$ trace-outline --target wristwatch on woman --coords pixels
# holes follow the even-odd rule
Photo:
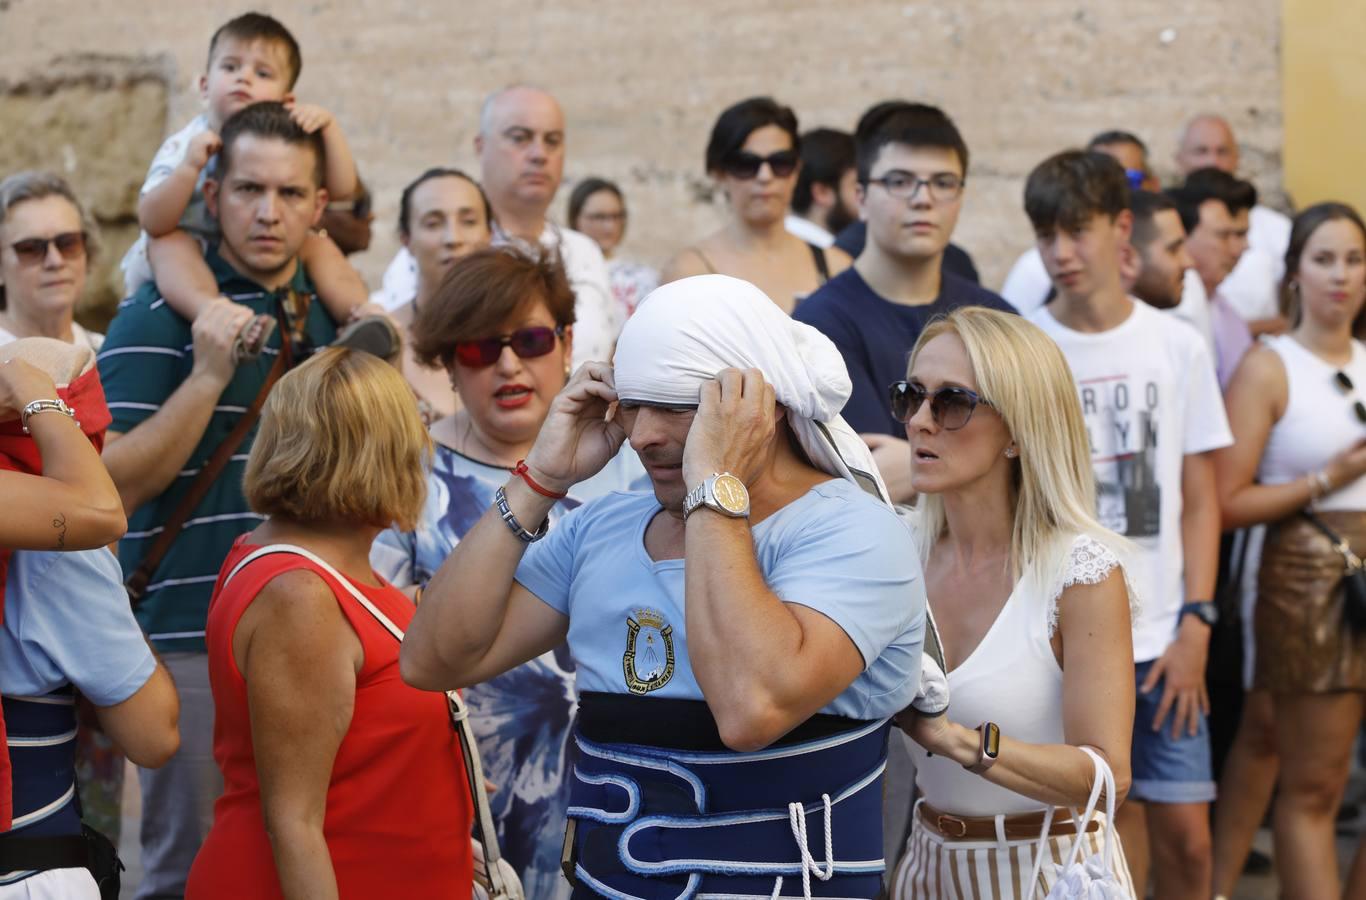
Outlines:
[[[968,771],[979,775],[983,774],[995,764],[999,753],[1000,745],[1000,729],[994,722],[984,722],[976,728],[980,735],[978,756],[976,762],[965,767]]]

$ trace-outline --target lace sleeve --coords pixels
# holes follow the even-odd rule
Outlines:
[[[1065,589],[1076,584],[1094,585],[1103,582],[1117,566],[1121,569],[1129,599],[1131,617],[1136,618],[1138,614],[1138,599],[1128,573],[1121,564],[1119,557],[1107,546],[1089,535],[1077,535],[1071,547],[1060,579],[1056,582],[1048,600],[1048,634],[1051,639],[1056,631],[1058,620],[1058,600]]]

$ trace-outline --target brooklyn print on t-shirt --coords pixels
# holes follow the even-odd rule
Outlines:
[[[1135,379],[1127,374],[1078,379],[1079,395],[1088,433],[1096,482],[1098,517],[1104,526],[1128,537],[1155,537],[1161,532],[1161,493],[1157,473],[1160,389],[1155,381]]]

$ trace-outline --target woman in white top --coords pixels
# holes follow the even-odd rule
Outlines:
[[[1307,508],[1359,555],[1366,551],[1366,349],[1359,337],[1366,323],[1366,224],[1350,206],[1327,202],[1304,210],[1294,219],[1282,289],[1283,304],[1293,327],[1289,334],[1270,338],[1247,354],[1230,382],[1225,402],[1236,442],[1215,456],[1225,529],[1273,522],[1262,554],[1255,619],[1255,683],[1236,745],[1253,740],[1258,731],[1272,730],[1281,771],[1274,815],[1276,859],[1282,895],[1309,900],[1339,896],[1334,826],[1366,700],[1366,634],[1345,622],[1344,558],[1301,512]],[[1366,896],[1366,855],[1359,850],[1345,896]],[[1260,791],[1260,809],[1251,812],[1254,824],[1269,798],[1270,783]]]
[[[492,214],[490,205],[479,184],[461,171],[448,168],[433,168],[427,170],[405,188],[401,196],[398,225],[401,243],[412,255],[416,268],[416,295],[391,311],[392,318],[404,331],[403,373],[418,398],[420,411],[426,424],[451,416],[460,408],[459,397],[445,369],[421,365],[413,352],[414,338],[411,329],[420,309],[429,303],[445,275],[458,260],[479,249],[489,247],[492,237]]]
[[[1097,523],[1088,438],[1070,371],[1060,350],[1039,328],[1016,316],[968,306],[926,327],[913,352],[907,381],[892,386],[893,413],[907,423],[928,598],[940,630],[951,692],[946,716],[903,715],[901,724],[920,747],[912,747],[921,794],[892,895],[899,898],[1029,898],[1046,894],[1057,873],[1047,865],[1039,884],[1027,884],[1048,807],[1085,807],[1096,770],[1086,746],[1108,761],[1117,782],[1118,802],[1127,791],[1134,701],[1131,598],[1118,556],[1128,549],[1124,541]],[[1076,838],[1071,813],[1058,811],[1044,851],[1057,859]],[[999,751],[994,763],[983,770],[983,732],[999,729]],[[1111,868],[1123,891],[1133,891],[1124,855],[1116,849]],[[1087,857],[1100,851],[1101,830],[1088,830],[1084,838]]]
[[[627,210],[622,192],[614,182],[591,176],[579,182],[571,194],[568,205],[568,220],[570,228],[587,235],[597,242],[607,263],[611,289],[622,323],[631,316],[640,302],[659,285],[659,273],[651,267],[616,254],[625,236],[627,221]]]
[[[74,321],[75,309],[83,293],[91,263],[98,248],[97,227],[65,180],[51,173],[28,171],[14,174],[0,182],[0,246],[11,252],[0,254],[0,343],[31,337],[46,337],[83,345],[98,352],[104,335],[87,331]]]

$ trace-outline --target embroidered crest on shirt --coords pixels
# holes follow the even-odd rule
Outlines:
[[[661,688],[671,680],[675,669],[675,657],[672,626],[667,624],[662,613],[652,609],[635,609],[633,617],[628,615],[626,648],[623,658],[623,673],[627,687],[632,694],[642,695]]]

